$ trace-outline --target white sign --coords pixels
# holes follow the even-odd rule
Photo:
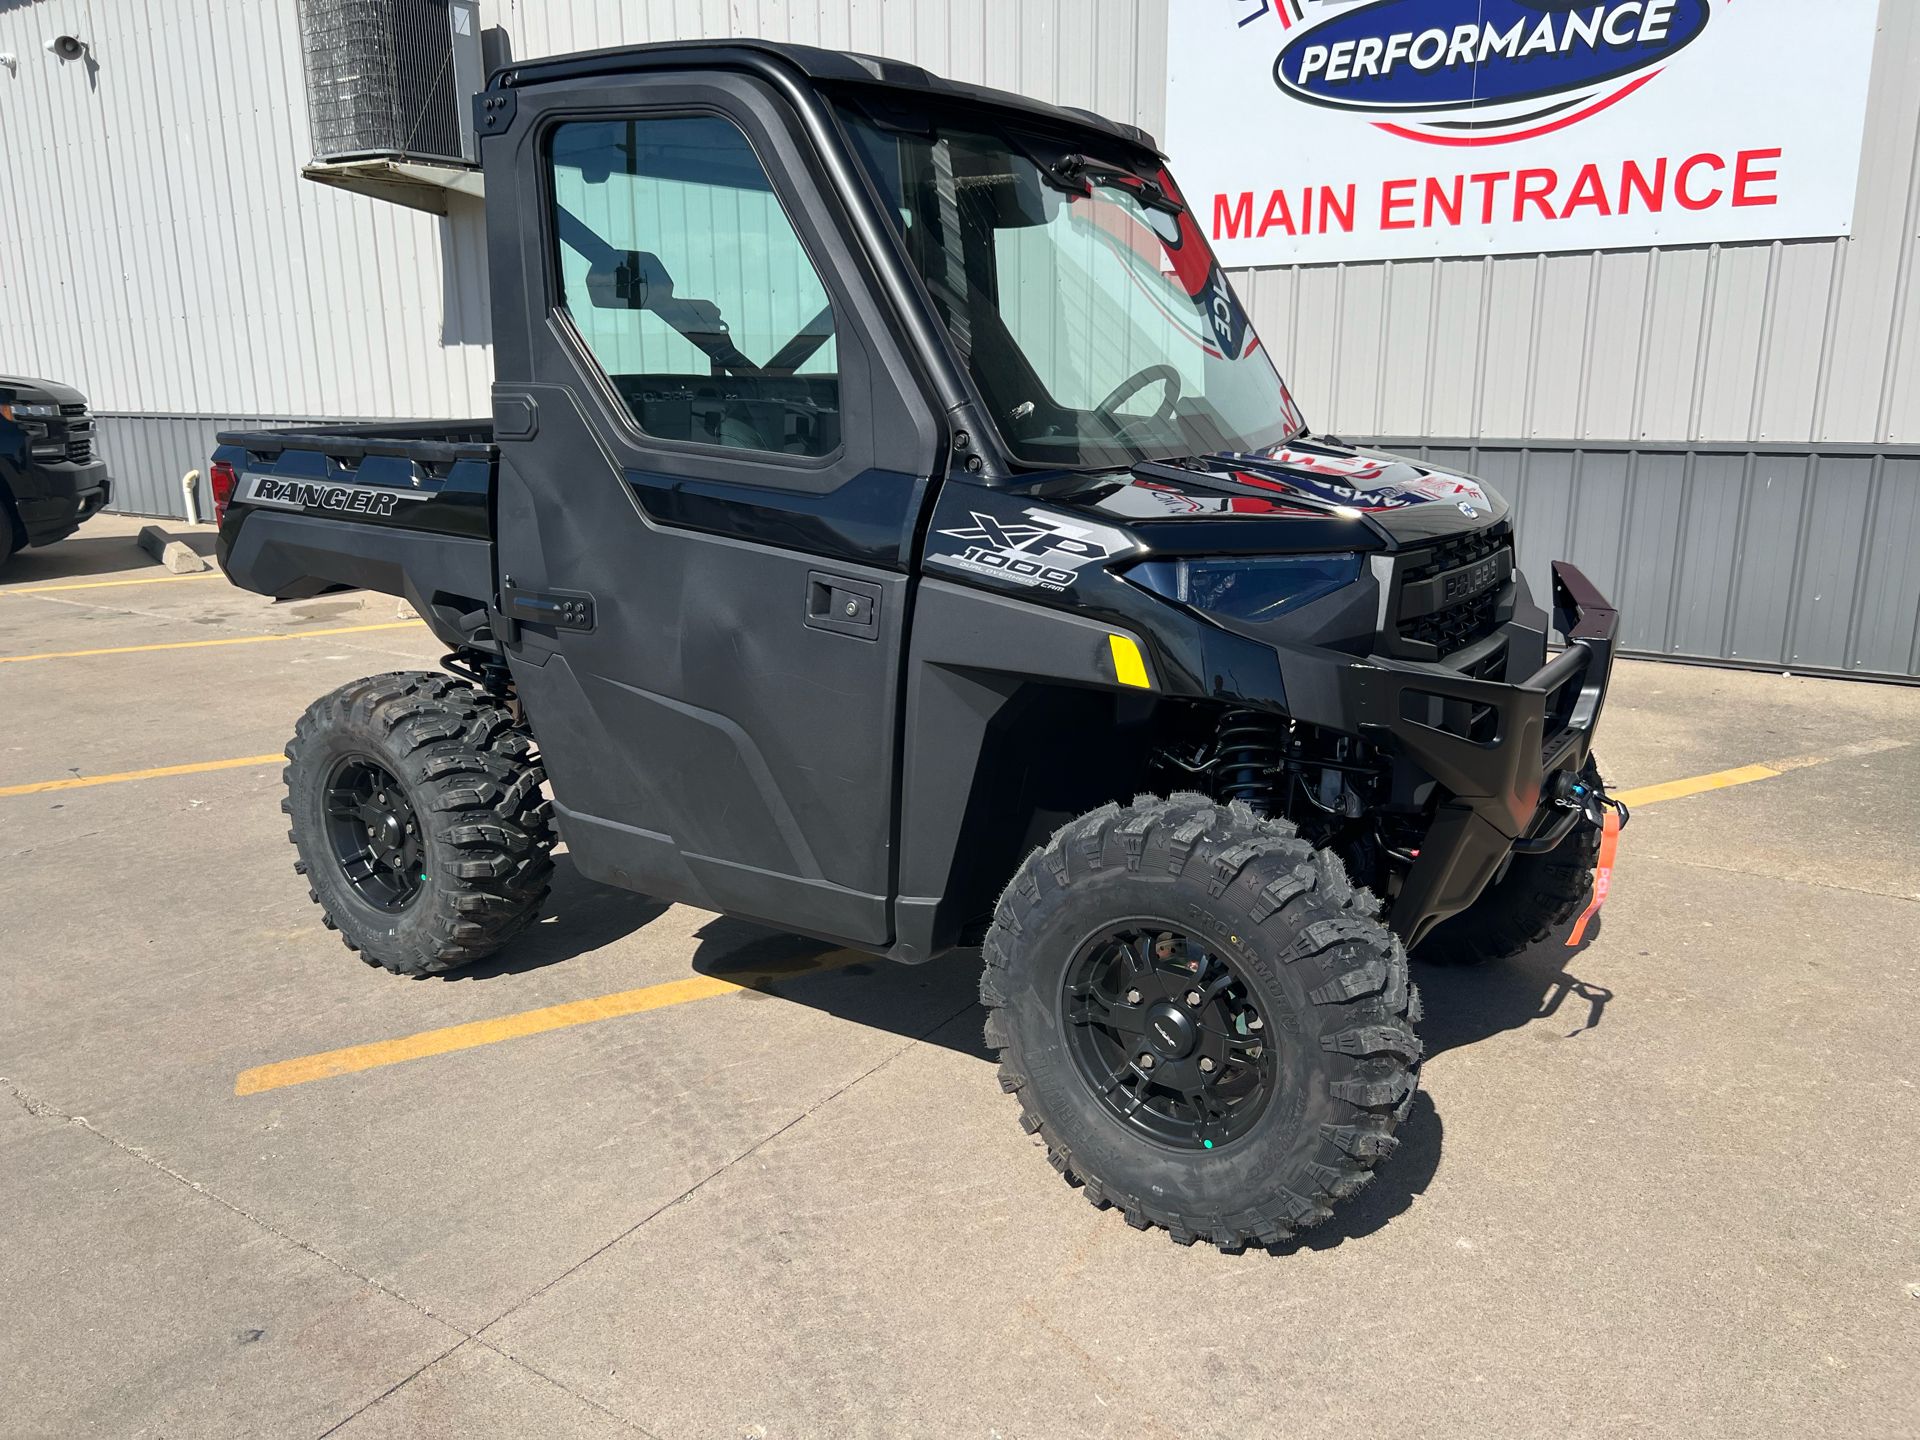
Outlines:
[[[1166,147],[1183,194],[1226,265],[1257,265],[1695,244],[1850,234],[1879,0],[1324,0],[1170,0]]]

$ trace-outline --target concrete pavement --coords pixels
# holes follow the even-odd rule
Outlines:
[[[0,665],[0,1435],[1307,1436],[1904,1436],[1920,1432],[1920,1063],[1899,1036],[1920,969],[1920,690],[1623,662],[1599,747],[1609,780],[1625,788],[1762,762],[1776,777],[1642,808],[1625,837],[1616,892],[1593,941],[1467,972],[1421,971],[1430,1059],[1402,1147],[1361,1197],[1285,1256],[1183,1250],[1085,1205],[1022,1136],[983,1052],[969,956],[909,969],[585,883],[563,860],[547,918],[503,957],[442,981],[409,982],[360,965],[323,927],[292,872],[274,764],[5,795],[45,781],[272,754],[311,699],[358,674],[432,666],[439,647],[380,596],[273,605],[209,579],[121,586],[159,574],[109,516],[66,545],[22,556],[0,581],[0,657],[122,651]],[[755,987],[244,1096],[235,1077],[256,1066],[703,975],[748,977]],[[270,643],[126,650],[266,634]]]

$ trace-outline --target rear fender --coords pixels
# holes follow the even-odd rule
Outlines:
[[[471,644],[474,631],[485,622],[493,593],[492,543],[483,539],[367,525],[317,516],[256,510],[231,518],[222,539],[222,562],[231,580],[242,588],[283,599],[307,598],[335,588],[361,588],[406,598],[448,646]]]

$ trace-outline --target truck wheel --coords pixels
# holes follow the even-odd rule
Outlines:
[[[0,484],[0,571],[4,571],[21,543],[21,533],[14,515],[12,503],[6,493],[4,484]]]
[[[412,977],[443,973],[493,954],[536,919],[552,874],[550,808],[540,789],[545,775],[532,754],[532,744],[504,706],[461,681],[433,673],[399,672],[352,682],[313,704],[298,722],[284,774],[297,873],[305,876],[325,921],[367,963]]]
[[[983,948],[987,1044],[999,1052],[1001,1087],[1018,1096],[1024,1128],[1044,1141],[1053,1166],[1099,1207],[1117,1206],[1134,1228],[1164,1227],[1178,1244],[1204,1239],[1227,1251],[1279,1243],[1328,1217],[1330,1205],[1359,1191],[1391,1150],[1417,1087],[1417,1004],[1403,947],[1377,920],[1378,901],[1351,885],[1338,858],[1315,850],[1288,825],[1193,794],[1104,807],[1070,822],[1025,862],[1001,898]]]
[[[1555,850],[1539,855],[1514,855],[1505,872],[1465,911],[1438,924],[1416,947],[1415,956],[1424,963],[1459,966],[1474,965],[1520,954],[1573,920],[1590,898],[1601,839],[1600,828],[1581,822]],[[1581,778],[1592,787],[1603,783],[1595,761],[1588,759]]]

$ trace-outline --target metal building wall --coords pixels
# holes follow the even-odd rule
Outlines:
[[[1489,441],[1430,444],[1416,437],[1385,438],[1383,445],[1481,476],[1515,501],[1519,564],[1544,596],[1550,560],[1571,559],[1617,604],[1622,616],[1621,646],[1631,654],[1884,678],[1920,678],[1920,449],[1878,450],[1868,446]]]
[[[0,50],[17,56],[0,80],[0,371],[47,375],[78,385],[101,413],[171,415],[455,415],[487,410],[490,366],[481,204],[456,197],[450,218],[430,216],[302,181],[298,167],[311,158],[297,10],[289,0],[0,0]],[[60,63],[42,47],[58,33],[76,34],[91,46],[87,61]]]
[[[1864,673],[1920,675],[1910,563],[1920,438],[1920,303],[1912,299],[1920,215],[1920,7],[1883,0],[1853,237],[1843,240],[1647,251],[1373,263],[1240,272],[1235,281],[1312,422],[1324,430],[1463,449],[1518,496],[1526,555],[1556,543],[1612,579],[1644,650]],[[176,506],[178,472],[200,462],[149,416],[465,415],[487,410],[486,287],[480,206],[456,198],[450,218],[428,217],[298,180],[308,147],[297,21],[291,0],[0,0],[0,47],[21,57],[14,76],[0,70],[0,365],[74,380],[111,416],[102,443],[143,459],[123,480],[130,503]],[[493,0],[486,13],[523,57],[657,39],[753,35],[899,56],[951,74],[1163,128],[1167,0]],[[1716,605],[1768,616],[1767,640],[1679,609],[1709,575],[1726,577]],[[40,45],[63,29],[92,40],[98,71],[56,64]],[[1780,507],[1776,445],[1805,463],[1794,506]],[[1853,583],[1845,623],[1829,623],[1833,576]],[[1732,453],[1745,480],[1731,490],[1702,484]],[[1628,442],[1681,462],[1631,460],[1632,481],[1617,478]],[[1843,447],[1866,446],[1871,479],[1832,486],[1863,458]]]

